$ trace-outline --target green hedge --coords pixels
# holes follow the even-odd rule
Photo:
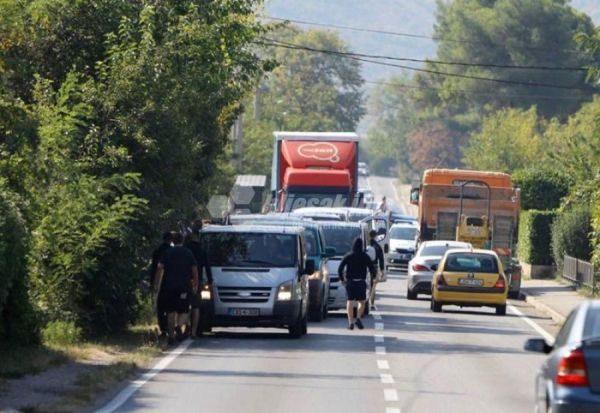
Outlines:
[[[539,169],[528,169],[515,172],[512,177],[514,184],[521,189],[521,205],[523,210],[552,210],[559,207],[562,198],[568,195],[571,184],[569,177],[556,171]]]
[[[587,261],[591,259],[592,249],[590,235],[592,232],[590,208],[584,206],[580,206],[573,209],[558,214],[552,225],[552,251],[555,263],[561,272],[565,254]]]
[[[551,247],[551,229],[553,221],[556,215],[556,211],[545,211],[531,210],[522,212],[519,228],[518,251],[518,255],[520,260],[526,263],[536,265],[550,265],[553,263]]]

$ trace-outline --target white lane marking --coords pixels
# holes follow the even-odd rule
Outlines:
[[[189,347],[192,342],[193,341],[188,339],[183,342],[176,348],[171,351],[163,358],[150,370],[140,376],[139,378],[132,382],[107,404],[95,413],[112,413],[120,407],[139,389],[163,370]]]
[[[383,343],[384,341],[384,335],[380,334],[376,334],[374,337],[375,342],[379,343]]]
[[[394,401],[398,401],[398,394],[396,389],[384,389],[384,400],[387,402]]]
[[[531,327],[539,334],[549,343],[554,343],[554,336],[549,333],[528,317],[525,315],[518,309],[512,305],[508,305],[509,310],[518,316],[522,320]]]
[[[382,373],[380,374],[381,382],[384,384],[394,384],[394,381],[395,383],[393,376],[390,374]]]
[[[401,413],[401,410],[398,408],[391,407],[387,407],[386,409],[386,413]]]
[[[390,368],[389,364],[387,360],[377,360],[377,365],[379,369],[385,370],[389,370]]]
[[[375,349],[376,354],[379,355],[385,355],[386,353],[386,348],[383,346],[376,346]]]
[[[384,329],[384,324],[379,322],[375,323],[375,330],[376,330],[380,331]]]

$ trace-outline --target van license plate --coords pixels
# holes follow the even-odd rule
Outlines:
[[[460,285],[473,286],[483,286],[483,280],[481,279],[469,279],[461,278],[458,280]]]
[[[259,314],[259,309],[245,308],[230,308],[229,311],[229,315],[234,316],[258,316]]]

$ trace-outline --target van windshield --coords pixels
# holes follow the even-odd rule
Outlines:
[[[297,247],[296,236],[291,234],[247,233],[234,233],[207,233],[202,236],[208,254],[210,266],[219,267],[295,267],[297,260]]]
[[[346,226],[324,225],[322,228],[326,246],[336,248],[336,256],[342,256],[350,252],[351,252],[353,243],[356,238],[360,236],[361,230],[359,226],[354,227]]]

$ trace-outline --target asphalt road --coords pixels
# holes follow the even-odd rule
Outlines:
[[[538,336],[533,328],[511,310],[505,317],[495,316],[493,309],[461,309],[457,307],[445,307],[443,313],[431,313],[428,300],[410,301],[405,299],[406,281],[404,276],[390,275],[388,281],[380,286],[377,301],[378,311],[366,318],[366,330],[348,331],[343,313],[335,314],[323,322],[309,324],[309,334],[301,339],[289,339],[285,330],[223,329],[194,342],[159,373],[138,389],[117,411],[122,412],[308,412],[312,413],[357,412],[407,413],[412,412],[503,412],[529,412],[533,410],[534,376],[544,356],[523,352],[522,347],[527,338]],[[555,334],[557,328],[548,317],[537,313],[522,302],[511,303],[549,333]],[[394,181],[370,179],[374,190],[379,191]],[[399,206],[404,204],[402,199],[393,199]],[[395,198],[393,190],[388,187],[390,198]]]
[[[366,179],[366,180],[376,196],[376,201],[379,202],[382,196],[386,196],[389,207],[405,215],[417,216],[417,208],[409,203],[409,199],[411,186],[404,184],[397,184],[396,179],[388,177],[378,177],[372,176]]]

